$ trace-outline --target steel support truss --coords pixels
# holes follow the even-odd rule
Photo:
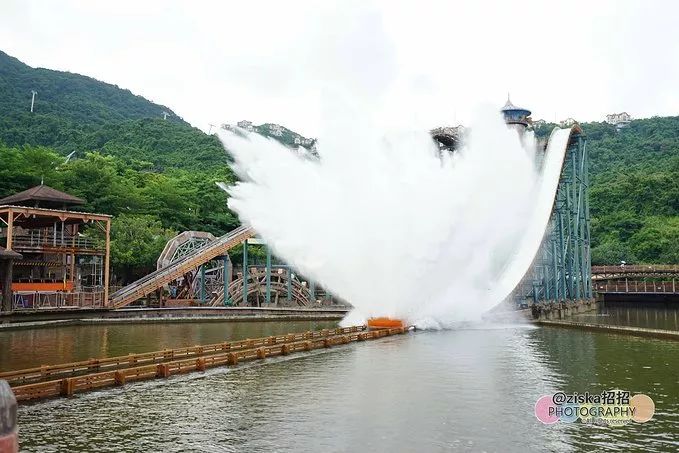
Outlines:
[[[574,130],[569,141],[550,221],[541,245],[532,266],[515,292],[515,299],[521,306],[530,303],[558,303],[592,298],[590,243],[590,218],[588,198],[588,158],[585,135]]]

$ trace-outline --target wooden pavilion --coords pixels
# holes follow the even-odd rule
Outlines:
[[[111,216],[70,210],[75,206],[85,204],[84,200],[44,185],[40,185],[0,200],[0,242],[4,241],[5,251],[22,254],[23,260],[4,260],[10,263],[9,267],[4,266],[0,280],[7,280],[7,273],[11,275],[12,309],[30,308],[105,307],[108,300],[110,245],[110,226]]]

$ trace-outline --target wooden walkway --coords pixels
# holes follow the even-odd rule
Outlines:
[[[22,402],[60,396],[70,396],[77,393],[113,386],[120,386],[130,382],[169,377],[173,375],[196,371],[203,371],[208,368],[227,365],[234,366],[241,362],[264,359],[273,356],[286,355],[297,352],[330,347],[357,341],[369,340],[406,332],[408,328],[399,328],[367,330],[365,326],[354,326],[346,328],[328,329],[261,338],[166,350],[116,357],[96,359],[56,365],[45,366],[0,373],[0,378],[8,381],[18,401]]]
[[[627,265],[623,266],[592,266],[592,280],[611,280],[627,278],[648,278],[670,280],[675,278],[679,278],[679,265]]]

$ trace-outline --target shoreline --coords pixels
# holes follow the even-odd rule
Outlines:
[[[348,312],[349,308],[317,308],[241,307],[184,307],[178,308],[147,308],[112,310],[65,310],[35,313],[24,313],[0,316],[0,332],[14,330],[80,325],[181,323],[192,322],[261,322],[284,321],[340,321]]]
[[[675,331],[660,329],[655,329],[639,327],[614,325],[578,322],[562,320],[557,321],[549,320],[537,320],[533,323],[539,326],[547,326],[590,331],[605,332],[640,337],[644,337],[661,339],[679,341],[679,331]]]

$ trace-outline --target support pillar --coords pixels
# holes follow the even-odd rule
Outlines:
[[[559,255],[561,270],[561,276],[560,281],[562,290],[561,292],[562,296],[562,300],[566,300],[568,298],[569,294],[568,290],[569,286],[567,280],[567,274],[568,270],[566,249],[564,229],[563,220],[563,215],[560,209],[557,213],[559,233]]]
[[[12,311],[13,309],[12,279],[13,262],[10,258],[5,260],[0,260],[0,276],[2,279],[2,307],[0,307],[1,311],[8,312]]]
[[[205,277],[205,265],[201,265],[200,268],[200,302],[203,306],[206,302],[206,298]]]
[[[591,221],[589,205],[589,174],[588,167],[589,157],[586,140],[583,143],[583,163],[584,173],[583,177],[584,181],[584,203],[586,242],[585,244],[587,253],[586,258],[586,266],[587,298],[592,299],[593,295],[591,268]]]
[[[243,305],[247,307],[248,283],[249,274],[248,267],[248,240],[246,239],[243,243]]]
[[[581,299],[581,289],[582,279],[581,264],[579,254],[581,245],[579,221],[580,219],[578,190],[577,177],[578,179],[577,163],[580,147],[580,140],[578,140],[578,147],[571,152],[571,163],[572,167],[571,182],[572,187],[571,206],[571,230],[573,249],[572,248],[573,258],[573,264],[574,292],[575,300]]]
[[[538,286],[536,282],[534,280],[533,282],[533,300],[534,304],[537,304],[538,302]]]
[[[314,303],[315,303],[316,299],[315,294],[315,285],[314,281],[309,280],[309,297],[311,302]]]
[[[6,249],[8,250],[12,250],[13,240],[13,227],[14,215],[12,209],[10,208],[8,212],[7,236]]]
[[[271,301],[271,267],[272,263],[271,250],[269,246],[270,245],[266,245],[266,302],[268,306]]]
[[[229,274],[229,258],[227,254],[222,257],[223,261],[223,303],[225,307],[231,305],[228,288],[230,283],[228,276]]]
[[[103,284],[104,296],[103,305],[106,307],[109,303],[109,296],[110,272],[109,268],[110,264],[110,233],[111,221],[109,218],[106,222],[106,241],[105,246],[104,269],[104,279]]]
[[[554,301],[560,301],[559,286],[559,282],[557,262],[557,253],[556,238],[552,242],[552,258],[554,285]]]
[[[292,271],[290,267],[288,265],[287,270],[287,299],[289,303],[292,299]]]

